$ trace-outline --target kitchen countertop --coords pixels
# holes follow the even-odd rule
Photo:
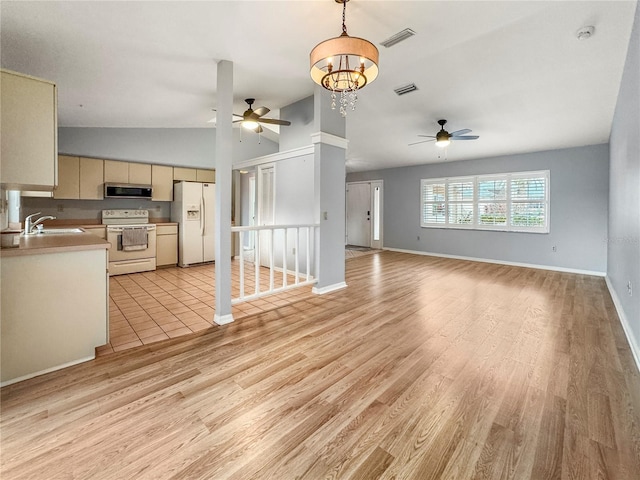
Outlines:
[[[0,253],[0,257],[11,257],[15,256],[45,254],[73,251],[104,249],[110,249],[110,243],[88,232],[81,233],[20,236],[20,242],[18,247],[1,248]]]
[[[58,219],[46,221],[45,228],[66,227],[95,228],[106,227],[107,225],[87,219],[79,219],[75,220],[71,219]],[[156,219],[152,218],[148,220],[150,224],[161,225],[178,225],[178,222],[172,222],[162,218]]]

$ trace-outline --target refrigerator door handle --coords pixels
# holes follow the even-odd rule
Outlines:
[[[204,236],[205,226],[205,221],[206,223],[205,216],[205,202],[204,197],[201,197],[201,202],[200,200],[201,205],[200,212],[200,232],[201,236]]]

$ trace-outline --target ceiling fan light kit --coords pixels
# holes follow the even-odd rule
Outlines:
[[[448,121],[444,119],[442,119],[437,122],[441,128],[436,134],[436,136],[426,135],[417,135],[420,137],[425,137],[429,140],[423,140],[418,142],[410,143],[409,146],[434,141],[435,139],[435,145],[441,148],[445,148],[450,144],[452,140],[475,140],[480,137],[476,135],[465,135],[473,131],[469,129],[463,129],[455,131],[451,133],[447,132],[444,128],[444,126]]]
[[[267,118],[263,118],[264,115],[268,114],[270,110],[266,107],[259,107],[254,110],[252,106],[255,101],[255,98],[248,98],[244,101],[248,104],[248,109],[241,115],[234,115],[242,119],[233,121],[232,123],[239,123],[244,128],[255,132],[259,134],[263,132],[263,129],[260,123],[284,126],[292,125],[290,121]]]
[[[342,26],[342,35],[326,40],[317,45],[310,53],[310,75],[315,82],[331,92],[331,108],[335,109],[339,103],[341,116],[346,117],[348,107],[355,111],[358,90],[362,89],[365,85],[374,81],[378,74],[379,53],[377,48],[370,42],[362,38],[348,36],[345,22],[346,14],[346,3],[350,0],[334,0],[343,5]],[[336,98],[339,92],[341,99]]]
[[[439,131],[441,132],[437,132],[435,145],[438,147],[443,148],[447,147],[450,143],[450,141],[449,136],[447,132],[443,130]]]

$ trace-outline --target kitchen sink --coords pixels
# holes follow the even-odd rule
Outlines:
[[[49,228],[47,229],[43,229],[38,232],[34,232],[34,235],[39,235],[46,234],[44,235],[55,234],[68,234],[85,233],[81,228]]]

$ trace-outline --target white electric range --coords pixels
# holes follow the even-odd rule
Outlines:
[[[109,276],[156,270],[156,225],[149,223],[149,210],[133,209],[128,210],[102,210],[102,223],[107,226],[107,240],[112,244],[109,253]]]

